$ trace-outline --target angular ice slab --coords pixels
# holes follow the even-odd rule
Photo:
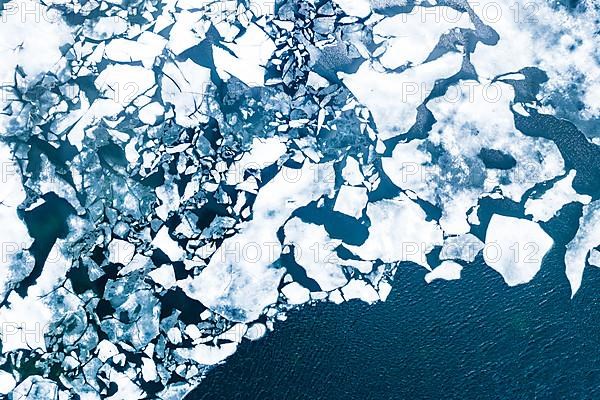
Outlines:
[[[567,244],[567,249],[565,255],[566,274],[570,283],[572,297],[576,294],[581,285],[586,259],[588,252],[600,244],[600,201],[597,200],[584,207],[582,216],[579,222],[580,227],[572,241]]]
[[[553,240],[537,223],[527,220],[495,214],[491,219],[488,226],[483,254],[486,264],[501,274],[507,285],[512,286],[526,283],[532,280],[540,269],[543,258],[553,244]]]

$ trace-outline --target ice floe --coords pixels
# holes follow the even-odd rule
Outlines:
[[[427,221],[426,214],[417,203],[403,195],[394,199],[387,199],[368,204],[366,213],[371,222],[368,239],[361,246],[344,245],[351,251],[365,260],[380,260],[387,262],[411,261],[424,267],[430,269],[425,256],[434,246],[443,244],[442,231],[435,221]]]
[[[553,240],[537,223],[524,219],[495,214],[491,218],[487,229],[483,254],[485,263],[500,274],[508,286],[514,286],[531,281],[539,271],[544,257],[553,244]]]
[[[360,218],[367,203],[368,199],[366,187],[355,187],[344,185],[340,187],[335,203],[334,210],[355,218]]]
[[[461,275],[462,267],[461,265],[455,262],[451,261],[443,261],[439,266],[435,268],[430,272],[427,273],[424,278],[427,283],[431,283],[433,281],[437,279],[448,280],[455,280],[460,279]]]
[[[538,198],[529,198],[525,204],[525,210],[526,214],[531,215],[534,221],[539,221],[546,222],[556,215],[557,212],[565,205],[574,202],[579,202],[583,204],[587,204],[591,201],[591,197],[587,195],[580,195],[573,189],[572,184],[576,174],[576,170],[570,170],[568,175],[553,184],[552,187],[545,192]]]
[[[597,228],[600,226],[600,201],[597,200],[588,204],[583,207],[583,214],[579,221],[579,228],[574,238],[567,244],[566,249],[565,258],[566,274],[570,284],[572,297],[574,296],[581,286],[586,259],[589,252],[600,244],[600,229]]]

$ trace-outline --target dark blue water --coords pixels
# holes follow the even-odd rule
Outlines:
[[[246,343],[223,366],[219,366],[187,399],[534,399],[600,399],[600,295],[596,289],[600,281],[600,269],[586,268],[583,287],[572,301],[563,268],[563,251],[555,249],[548,254],[542,270],[530,284],[508,288],[496,273],[484,265],[481,259],[464,269],[461,281],[424,283],[422,268],[407,266],[396,275],[396,284],[387,302],[369,306],[357,301],[339,305],[321,304],[292,313],[287,321],[278,324],[274,332],[258,342]]]
[[[596,289],[600,283],[600,269],[586,266],[582,287],[572,301],[564,267],[565,246],[576,233],[583,206],[572,203],[564,207],[556,218],[541,225],[554,239],[554,246],[544,259],[541,270],[530,283],[511,288],[506,285],[500,275],[485,265],[481,256],[463,269],[461,280],[450,282],[436,281],[429,285],[424,282],[424,268],[403,264],[395,278],[394,288],[386,303],[370,305],[355,301],[338,305],[326,303],[306,307],[290,314],[287,321],[279,323],[274,331],[258,342],[244,342],[237,353],[213,371],[186,400],[217,399],[550,399],[600,399],[600,294]],[[566,169],[576,168],[578,172],[574,185],[578,192],[589,194],[596,200],[600,194],[600,152],[569,122],[533,113],[528,119],[515,114],[516,125],[525,135],[547,138],[554,141],[565,159]],[[472,232],[485,240],[485,227],[493,213],[523,217],[524,198],[520,204],[507,200],[481,200],[479,214],[482,225]],[[395,196],[393,184],[384,182],[376,197],[386,198]]]

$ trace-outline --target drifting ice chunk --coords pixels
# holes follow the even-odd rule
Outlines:
[[[379,285],[379,291],[378,295],[379,295],[381,301],[386,301],[390,293],[391,293],[392,287],[387,281],[381,281]]]
[[[205,122],[206,115],[202,112],[202,108],[205,96],[211,82],[210,77],[210,69],[198,65],[192,61],[188,60],[181,62],[166,62],[162,70],[164,74],[161,81],[161,95],[164,102],[172,104],[175,109],[175,119],[178,124],[184,127],[192,127],[198,125],[198,123]]]
[[[135,254],[135,245],[123,240],[113,239],[108,246],[109,254],[108,259],[110,263],[119,263],[123,265],[127,265],[133,258]]]
[[[0,144],[0,160],[3,170],[2,190],[0,194],[0,223],[3,227],[0,231],[0,241],[2,245],[2,256],[0,260],[0,267],[3,271],[0,275],[0,297],[4,297],[15,283],[25,277],[33,266],[33,262],[28,262],[29,253],[26,249],[30,247],[33,241],[29,234],[26,226],[19,217],[17,211],[17,206],[25,200],[26,196],[21,180],[18,166],[14,160],[9,147],[4,144]]]
[[[162,286],[166,289],[171,288],[175,284],[176,280],[175,271],[174,273],[173,265],[167,264],[152,271],[148,274],[154,281]]]
[[[455,53],[447,53],[438,59],[427,63],[410,68],[402,73],[391,72],[387,73],[378,71],[368,62],[364,62],[354,74],[339,73],[340,77],[348,88],[371,112],[379,133],[379,139],[384,140],[405,133],[416,122],[417,108],[427,97],[433,89],[436,80],[450,77],[460,71],[463,59],[462,55]]]
[[[175,24],[172,26],[169,38],[168,48],[177,56],[186,50],[200,43],[204,36],[203,32],[206,27],[204,21],[201,21],[202,15],[200,12],[188,12],[187,10],[178,14]]]
[[[142,376],[144,380],[144,381],[148,382],[155,381],[157,378],[157,371],[156,366],[153,360],[149,358],[144,357],[143,359],[142,357]]]
[[[557,182],[547,191],[540,197],[536,199],[528,199],[525,204],[525,213],[533,216],[533,220],[546,222],[556,215],[559,210],[565,205],[572,202],[579,202],[583,204],[587,204],[591,201],[591,197],[586,195],[580,195],[573,189],[572,184],[576,174],[576,170],[571,170],[567,176]]]
[[[491,219],[487,229],[484,253],[484,259],[486,264],[501,274],[506,283],[511,287],[531,281],[540,269],[543,258],[553,244],[553,240],[537,223],[527,220],[495,214]]]
[[[376,290],[370,285],[366,282],[362,280],[352,279],[348,284],[341,289],[343,296],[346,300],[359,299],[364,301],[368,303],[374,303],[380,299],[378,294]]]
[[[572,297],[573,297],[581,285],[586,257],[589,251],[600,244],[600,199],[587,205],[583,209],[583,214],[579,221],[579,228],[574,238],[567,244],[566,249],[565,258],[566,274],[571,286]]]
[[[288,300],[289,304],[302,304],[308,302],[310,299],[310,291],[302,286],[296,282],[292,282],[281,289],[281,291]]]
[[[437,267],[433,271],[426,274],[424,279],[427,283],[431,283],[432,281],[437,279],[450,280],[456,280],[460,279],[462,269],[461,265],[455,262],[451,261],[444,261]]]
[[[334,206],[334,210],[358,219],[361,217],[363,210],[368,201],[368,198],[366,188],[362,187],[341,186]]]
[[[2,1],[2,23],[0,31],[0,56],[2,60],[0,67],[0,78],[3,84],[12,83],[14,78],[15,67],[19,66],[25,74],[34,77],[39,74],[54,70],[62,57],[61,47],[72,41],[72,35],[69,27],[59,15],[57,10],[51,10],[42,2],[30,0],[17,0],[8,2]],[[3,96],[0,101],[5,101],[6,92],[3,92]]]
[[[335,0],[335,3],[348,15],[362,18],[368,16],[371,12],[370,2],[366,0]]]
[[[9,393],[15,388],[16,384],[16,382],[13,376],[9,373],[2,370],[0,370],[0,394],[5,394],[5,395]]]
[[[161,250],[168,256],[171,261],[182,261],[185,255],[185,251],[179,247],[178,243],[173,240],[169,235],[167,226],[163,226],[159,231],[156,236],[152,242],[153,245]]]
[[[252,341],[257,340],[261,338],[265,335],[267,330],[266,326],[260,323],[256,323],[251,325],[250,325],[247,330],[244,337]]]
[[[229,185],[234,185],[243,182],[246,171],[250,169],[260,170],[272,164],[280,158],[286,151],[285,139],[275,137],[263,139],[253,138],[251,150],[243,155],[241,159],[233,163],[226,174],[226,180]]]
[[[162,105],[157,102],[153,102],[143,107],[139,111],[139,117],[140,121],[144,123],[144,124],[153,125],[157,123],[163,115],[165,111]]]
[[[127,106],[154,86],[155,82],[154,72],[139,66],[120,64],[118,65],[109,65],[99,74],[94,83],[97,89],[107,98],[113,101],[123,107]]]
[[[354,158],[349,156],[346,160],[346,164],[342,171],[342,176],[347,183],[351,185],[358,185],[363,184],[364,178],[360,170],[359,162]]]
[[[112,39],[106,46],[105,51],[105,55],[108,59],[120,62],[126,62],[141,61],[145,68],[151,68],[155,59],[163,50],[166,44],[166,39],[156,34],[146,31],[145,30],[136,41],[122,38]]]
[[[250,24],[244,34],[233,43],[229,44],[225,44],[235,55],[235,56],[220,47],[213,46],[213,53],[215,65],[223,79],[227,79],[229,75],[233,75],[250,87],[264,86],[265,66],[270,58],[275,49],[275,45],[271,39],[255,24]]]
[[[110,358],[118,354],[119,354],[118,348],[111,342],[105,339],[104,339],[97,345],[96,350],[98,353],[98,359],[104,363]]]
[[[237,348],[238,344],[237,342],[230,342],[217,346],[203,344],[199,344],[192,348],[179,348],[174,351],[178,356],[188,359],[192,359],[200,364],[207,365],[214,365],[224,360],[233,354],[234,354]]]
[[[417,6],[409,13],[403,13],[384,19],[373,27],[373,33],[375,37],[386,39],[386,50],[380,60],[385,67],[393,69],[409,63],[414,65],[419,64],[426,60],[439,41],[441,36],[453,28],[474,28],[467,13],[460,12],[445,6],[438,6],[434,8]],[[419,43],[418,47],[413,43]]]

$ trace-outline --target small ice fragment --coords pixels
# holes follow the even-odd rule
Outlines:
[[[461,265],[455,262],[451,261],[443,261],[440,265],[430,272],[425,275],[425,281],[430,284],[432,281],[437,279],[450,280],[456,280],[460,279],[462,267]]]
[[[123,265],[127,265],[133,258],[135,254],[135,245],[123,240],[118,239],[114,239],[108,244],[109,255],[108,259],[110,263],[119,263]]]
[[[169,235],[167,226],[163,226],[158,232],[152,243],[156,247],[163,251],[172,261],[181,261],[185,255],[185,251],[179,247],[178,243],[173,240]]]
[[[379,296],[377,292],[371,285],[364,281],[356,279],[351,279],[348,284],[341,289],[343,296],[346,300],[359,299],[364,301],[368,303],[373,303],[379,300]]]
[[[281,288],[281,291],[288,300],[289,304],[302,304],[308,302],[310,299],[310,291],[301,286],[298,282],[293,282]]]

